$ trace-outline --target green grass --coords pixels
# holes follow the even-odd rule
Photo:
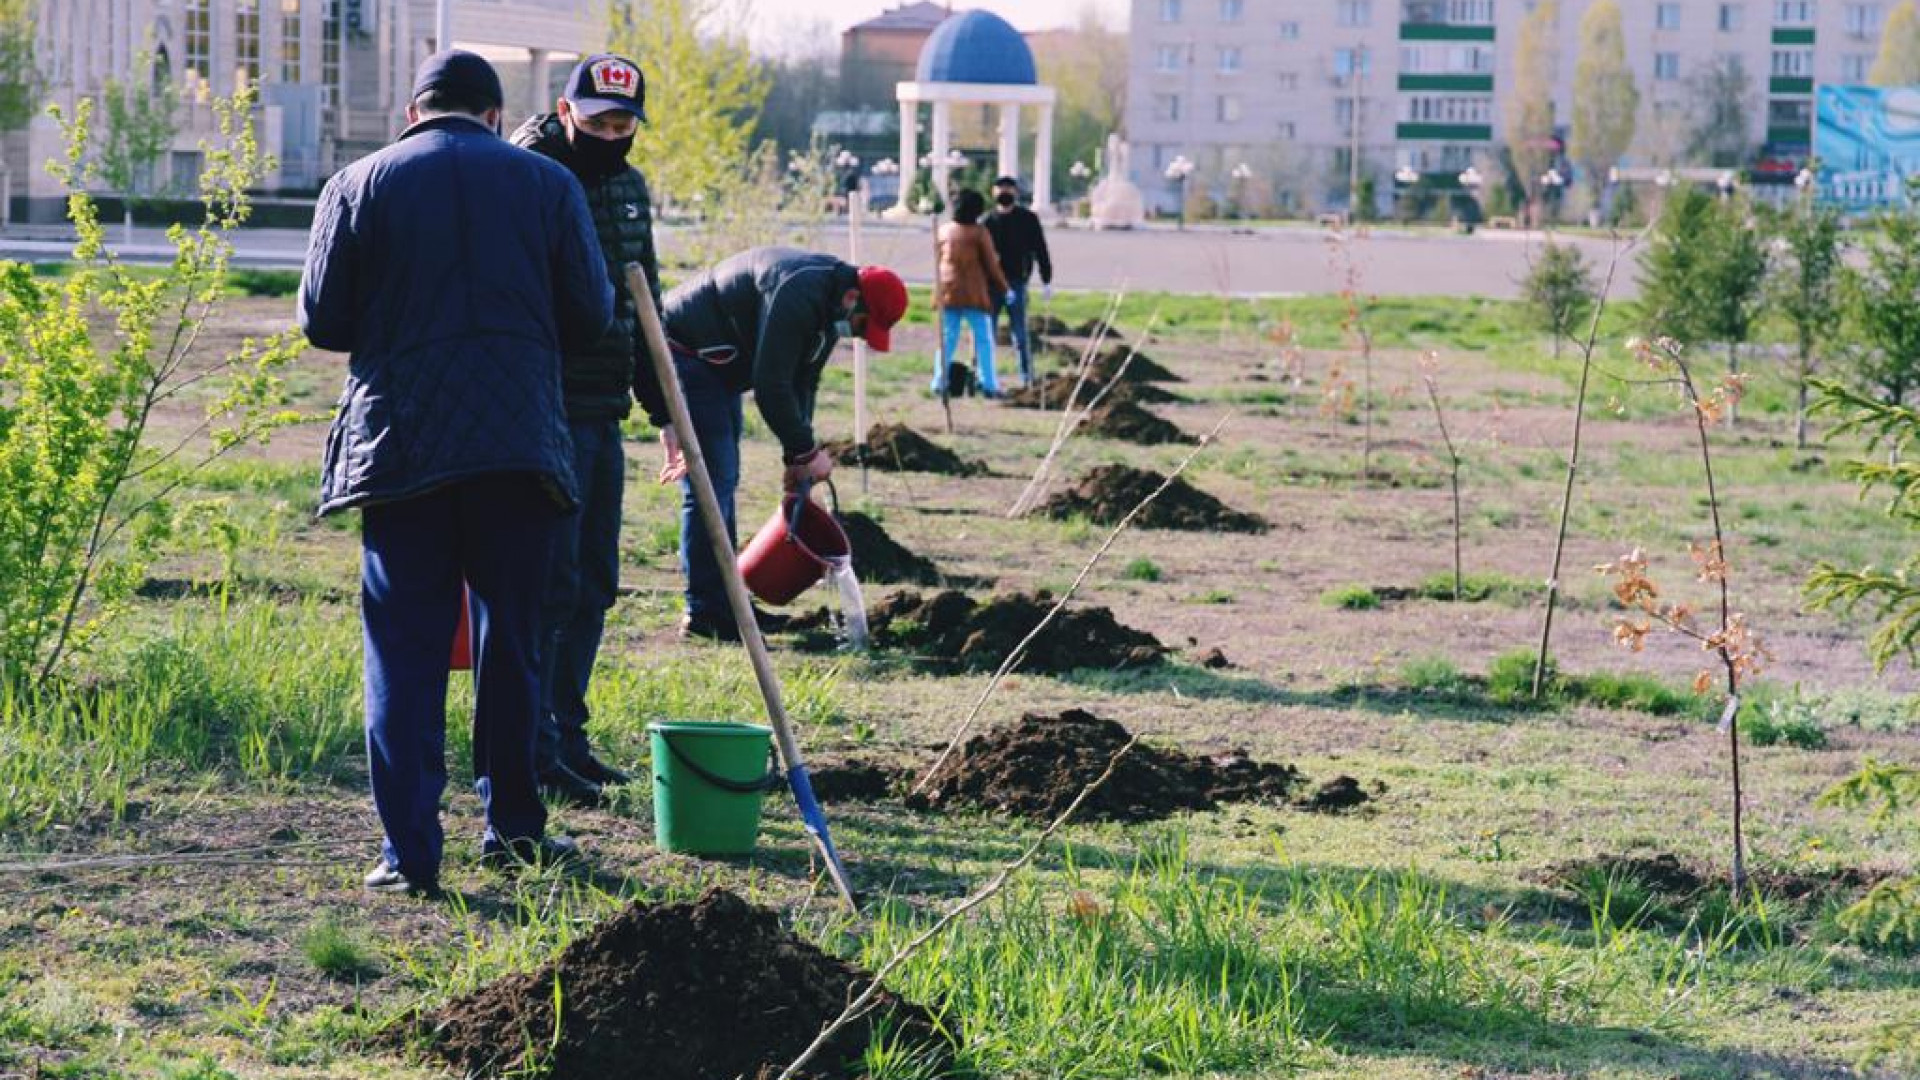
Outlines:
[[[1161,567],[1150,558],[1142,556],[1134,558],[1126,564],[1121,573],[1122,580],[1141,582],[1158,582],[1162,580],[1163,574]]]
[[[332,979],[352,981],[377,973],[378,966],[375,955],[362,936],[331,915],[323,915],[302,934],[299,943],[300,952],[313,968]]]
[[[1381,600],[1377,592],[1370,586],[1354,584],[1336,587],[1323,593],[1320,598],[1322,604],[1336,609],[1354,611],[1378,609],[1381,605]]]
[[[1542,590],[1536,583],[1504,574],[1491,572],[1463,573],[1460,583],[1460,601],[1468,603],[1491,602],[1510,607],[1519,607],[1531,602]],[[1444,571],[1428,576],[1417,587],[1417,594],[1429,600],[1452,601],[1455,596],[1455,581],[1453,573]]]

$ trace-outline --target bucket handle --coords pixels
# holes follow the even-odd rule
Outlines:
[[[798,544],[800,524],[808,502],[814,481],[806,478],[795,490],[792,508],[788,515],[786,539],[788,543]],[[837,520],[842,518],[837,493],[837,488],[830,477],[824,481],[829,492],[832,515]]]
[[[761,794],[779,787],[784,781],[784,777],[773,763],[771,748],[769,752],[769,767],[766,776],[752,781],[739,781],[720,776],[700,765],[683,753],[670,736],[663,736],[662,740],[676,761],[706,783],[725,791],[736,794]]]

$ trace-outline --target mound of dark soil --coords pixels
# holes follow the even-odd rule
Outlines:
[[[1053,315],[1030,316],[1029,325],[1030,333],[1042,336],[1055,337],[1062,336],[1090,338],[1099,333],[1102,323],[1097,317],[1078,324],[1071,324]],[[1106,340],[1111,341],[1123,340],[1117,328],[1108,327]]]
[[[868,432],[867,466],[884,471],[909,471],[961,476],[986,475],[989,470],[983,462],[964,459],[952,451],[935,443],[902,424],[876,424]],[[827,443],[827,450],[841,466],[858,465],[857,447],[852,441]]]
[[[950,590],[927,594],[905,591],[893,592],[869,608],[869,625],[874,643],[951,661],[968,670],[994,670],[1044,618],[1055,602],[1049,593],[1001,595],[980,603],[964,593]],[[1153,635],[1121,625],[1107,607],[1065,609],[1030,645],[1021,669],[1040,673],[1060,673],[1083,668],[1112,669],[1153,665],[1161,660],[1166,650]]]
[[[1144,445],[1191,444],[1198,441],[1173,423],[1158,416],[1130,400],[1113,401],[1110,397],[1086,419],[1086,425],[1091,434]]]
[[[1186,381],[1144,353],[1136,353],[1128,361],[1129,349],[1123,345],[1108,349],[1093,362],[1090,377],[1096,377],[1103,381],[1109,381],[1119,376],[1124,366],[1124,380],[1135,382],[1181,382]]]
[[[1069,372],[1051,375],[1032,384],[1005,393],[1000,400],[1007,405],[1018,408],[1061,409],[1073,393],[1077,380],[1075,375]],[[1118,384],[1101,399],[1102,406],[1115,402],[1128,401],[1138,404],[1156,404],[1182,401],[1179,396],[1154,384],[1127,378]],[[1097,395],[1107,383],[1090,375],[1085,386],[1081,387],[1078,403],[1082,408]]]
[[[1220,647],[1214,646],[1202,655],[1199,661],[1201,667],[1212,670],[1218,670],[1229,669],[1235,666]]]
[[[395,1035],[423,1040],[431,1054],[467,1076],[618,1077],[642,1072],[653,1080],[710,1080],[715,1077],[773,1075],[801,1052],[868,981],[865,974],[789,933],[776,914],[716,888],[692,904],[634,905],[533,972],[510,975],[415,1019]],[[939,1043],[931,1017],[924,1009],[889,994],[878,1012],[850,1025],[822,1054],[810,1076],[852,1077],[876,1027],[932,1048]],[[554,1012],[557,980],[562,1004],[557,1036]]]
[[[911,774],[904,768],[861,757],[850,757],[845,759],[826,761],[809,768],[809,778],[815,795],[823,803],[846,802],[873,802],[887,797],[905,785]]]
[[[1057,715],[1029,714],[1013,725],[974,737],[947,761],[920,792],[909,797],[908,805],[923,810],[970,808],[1050,821],[1064,811],[1088,784],[1098,778],[1132,737],[1122,725],[1078,709]],[[1089,797],[1079,813],[1081,819],[1130,822],[1157,820],[1181,811],[1209,810],[1226,801],[1263,801],[1282,804],[1300,777],[1291,767],[1253,761],[1239,752],[1212,758],[1193,756],[1141,743],[1122,759],[1107,782]]]
[[[1310,795],[1295,804],[1301,809],[1322,813],[1337,813],[1356,808],[1370,801],[1371,797],[1352,776],[1341,775],[1323,784]]]
[[[1580,892],[1608,882],[1629,883],[1656,895],[1673,899],[1689,899],[1706,890],[1712,884],[1699,868],[1685,863],[1672,853],[1660,853],[1653,855],[1612,855],[1567,861],[1550,866],[1545,875],[1546,882]]]
[[[1097,467],[1068,490],[1055,494],[1043,506],[1047,515],[1058,518],[1082,515],[1099,524],[1115,525],[1167,480],[1161,474],[1120,464]],[[1178,478],[1133,520],[1139,528],[1260,533],[1270,530],[1269,522],[1257,515],[1233,510],[1215,498]]]
[[[941,580],[941,575],[933,562],[898,543],[873,519],[859,512],[841,514],[840,522],[850,544],[854,567],[862,581],[908,584],[937,585]]]

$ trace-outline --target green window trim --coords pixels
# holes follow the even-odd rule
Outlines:
[[[1482,41],[1491,42],[1495,40],[1495,27],[1491,25],[1463,25],[1432,23],[1402,23],[1400,29],[1400,41]]]
[[[1401,140],[1414,141],[1470,142],[1491,142],[1493,135],[1492,126],[1486,125],[1426,123],[1399,123],[1396,129],[1396,137]]]
[[[1814,29],[1809,27],[1802,27],[1776,28],[1772,30],[1772,43],[1776,45],[1814,45],[1816,41],[1816,34]]]
[[[1494,89],[1494,77],[1490,74],[1400,74],[1398,78],[1398,89],[1402,91],[1431,91],[1481,93],[1492,93]]]
[[[1769,82],[1769,92],[1778,95],[1811,95],[1814,91],[1814,82],[1813,78],[1791,77],[1772,77]]]
[[[1811,124],[1803,126],[1771,126],[1767,128],[1766,136],[1768,143],[1803,145],[1810,145],[1812,140]]]

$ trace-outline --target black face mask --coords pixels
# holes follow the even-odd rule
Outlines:
[[[1017,200],[1016,194],[1009,192],[1001,192],[996,197],[996,201],[999,206],[1006,208],[1010,208],[1014,206]]]
[[[614,175],[626,167],[628,155],[634,143],[634,137],[630,135],[620,139],[603,139],[587,133],[577,127],[568,126],[568,135],[575,171],[584,178],[599,178]]]

